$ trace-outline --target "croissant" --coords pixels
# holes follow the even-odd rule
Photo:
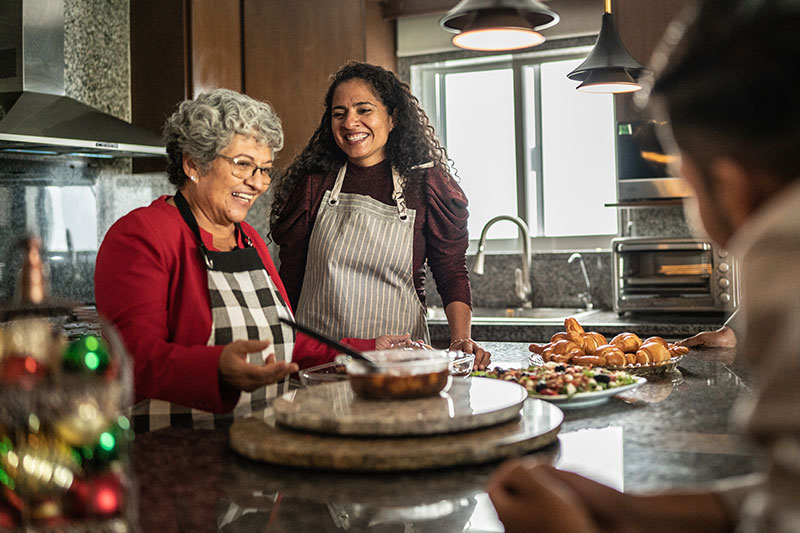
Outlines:
[[[542,345],[542,344],[535,343],[531,343],[529,346],[529,350],[534,353],[539,355],[543,355],[542,354],[544,350],[547,346],[547,344]]]
[[[541,355],[544,362],[548,362],[552,360],[553,352],[552,345],[548,344],[547,344],[542,351]]]
[[[637,362],[643,364],[652,362],[657,363],[666,361],[670,359],[670,353],[668,349],[662,345],[656,342],[651,342],[642,345],[639,350],[636,351]]]
[[[572,356],[571,355],[563,354],[553,354],[550,360],[550,361],[558,363],[569,363],[572,358]]]
[[[668,350],[673,357],[683,355],[689,352],[689,348],[685,346],[670,343],[668,346]]]
[[[625,352],[624,354],[627,364],[634,364],[637,362],[636,353],[634,352]]]
[[[552,344],[552,351],[554,355],[568,355],[571,357],[577,355],[584,355],[579,345],[575,343],[565,339]]]
[[[581,347],[584,353],[588,355],[594,355],[597,348],[600,346],[607,344],[607,340],[602,334],[595,332],[586,332],[581,337]]]
[[[610,344],[618,346],[623,352],[636,352],[641,347],[642,343],[641,339],[636,334],[627,332],[623,332],[614,337],[610,342]]]
[[[607,364],[606,358],[593,355],[580,355],[572,358],[570,362],[574,364],[581,365],[604,366]]]
[[[594,356],[602,357],[606,360],[608,365],[622,366],[628,362],[623,352],[615,345],[605,344],[606,345],[599,346],[595,352]]]
[[[666,348],[668,348],[669,347],[667,341],[661,337],[655,336],[653,336],[646,339],[641,343],[644,344],[651,342],[656,342],[662,345]]]
[[[582,335],[584,332],[583,328],[574,317],[570,317],[565,319],[564,324],[567,332],[574,332]]]
[[[550,343],[554,343],[560,340],[568,340],[580,346],[582,342],[581,334],[573,331],[567,332],[559,332],[553,335],[550,340]]]

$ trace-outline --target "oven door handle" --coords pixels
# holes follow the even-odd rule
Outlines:
[[[637,251],[647,251],[698,250],[702,250],[704,251],[711,250],[711,245],[708,243],[675,243],[663,245],[653,244],[617,243],[616,248],[618,252]]]

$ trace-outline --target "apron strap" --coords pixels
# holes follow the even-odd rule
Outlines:
[[[181,216],[190,229],[197,238],[201,258],[209,270],[214,268],[214,262],[208,253],[209,251],[202,239],[196,219],[187,201],[180,191],[177,191],[173,198]],[[234,223],[237,241],[237,243],[240,236],[246,247],[253,247],[253,242],[242,229],[239,223]]]
[[[392,198],[397,207],[398,214],[398,218],[403,221],[408,220],[407,207],[403,191],[404,178],[399,173],[393,165],[391,171],[392,175],[393,187]],[[346,160],[338,170],[337,177],[328,200],[329,205],[336,205],[343,185],[344,178],[346,174],[347,166]]]

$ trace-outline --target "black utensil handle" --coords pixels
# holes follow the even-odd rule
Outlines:
[[[320,341],[342,352],[364,361],[371,365],[375,364],[359,352],[308,327],[286,318],[282,317],[278,317],[280,321],[307,335]]]

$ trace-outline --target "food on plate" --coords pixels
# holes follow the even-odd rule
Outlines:
[[[686,347],[668,342],[661,337],[653,336],[643,340],[637,335],[628,331],[618,334],[609,341],[600,333],[584,330],[573,316],[564,321],[565,331],[554,334],[547,344],[532,343],[529,347],[530,351],[541,356],[544,361],[562,364],[569,364],[616,367],[621,366],[662,365],[670,362],[672,358],[683,355],[690,350]]]
[[[576,365],[566,365],[553,362],[549,362],[542,365],[535,365],[522,369],[504,369],[497,367],[491,370],[473,372],[473,376],[485,377],[515,382],[526,388],[530,395],[547,396],[572,395],[588,392],[597,392],[636,383],[636,378],[627,372],[621,371],[614,371],[601,368],[593,368]]]

